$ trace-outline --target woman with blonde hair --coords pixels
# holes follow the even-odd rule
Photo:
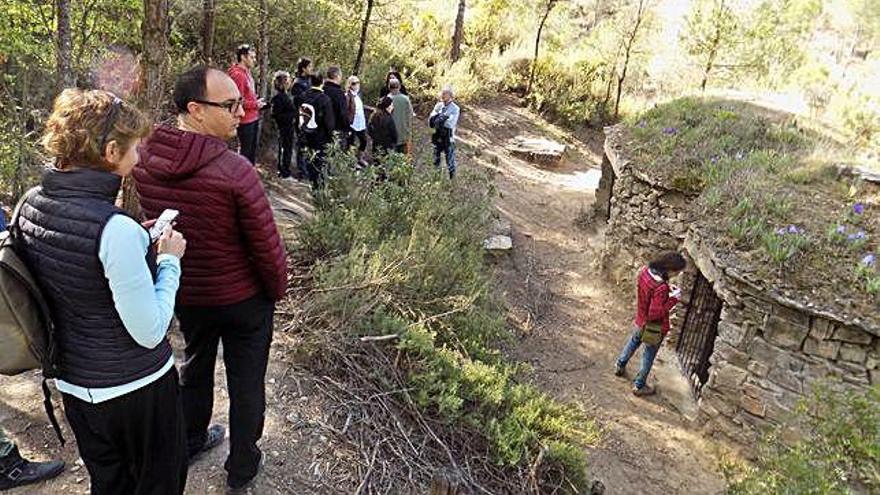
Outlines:
[[[55,327],[57,387],[62,394],[65,414],[77,440],[79,453],[91,477],[91,494],[183,494],[187,471],[185,433],[177,373],[167,335],[179,282],[186,241],[169,224],[154,241],[146,228],[114,204],[122,180],[138,162],[138,144],[150,131],[150,122],[133,106],[104,91],[67,89],[56,98],[42,143],[55,162],[42,178],[42,187],[26,197],[16,227],[23,256],[45,295]]]
[[[364,164],[364,155],[367,145],[367,122],[363,102],[361,96],[361,87],[359,78],[353,75],[348,78],[346,94],[347,102],[347,115],[350,131],[347,138],[347,146],[351,146],[357,138],[358,144],[357,157],[359,164]]]

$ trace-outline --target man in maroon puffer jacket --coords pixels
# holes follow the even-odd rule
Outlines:
[[[179,76],[173,96],[178,112],[178,128],[160,125],[140,149],[140,161],[134,172],[138,196],[148,218],[157,218],[166,207],[180,210],[176,228],[188,238],[187,258],[182,264],[182,278],[175,310],[185,341],[185,359],[180,372],[190,458],[221,443],[226,433],[222,425],[209,426],[213,405],[214,366],[219,342],[222,338],[230,401],[230,453],[225,465],[228,485],[234,489],[248,485],[258,472],[263,456],[256,443],[262,435],[265,406],[264,382],[272,333],[275,302],[285,296],[287,280],[286,253],[258,174],[245,158],[227,149],[226,141],[234,136],[243,112],[241,96],[233,80],[221,71],[200,66]]]

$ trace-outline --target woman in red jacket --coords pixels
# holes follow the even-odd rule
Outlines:
[[[670,329],[669,314],[679,301],[681,289],[669,284],[669,278],[681,272],[686,266],[686,261],[680,253],[668,252],[655,259],[640,270],[637,279],[637,307],[632,334],[616,362],[615,375],[624,376],[626,364],[641,344],[645,344],[640,371],[634,381],[633,393],[638,396],[652,395],[656,390],[647,384],[647,378],[661,344]]]

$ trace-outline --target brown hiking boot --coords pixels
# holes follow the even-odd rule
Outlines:
[[[656,392],[655,388],[647,384],[641,388],[633,387],[632,391],[635,396],[643,397],[655,394]]]

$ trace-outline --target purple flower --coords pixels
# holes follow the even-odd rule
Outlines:
[[[718,156],[713,156],[710,158],[710,162],[714,164],[718,162]]]
[[[786,229],[783,227],[779,227],[781,228],[777,228],[775,231],[776,234],[781,236],[786,234]]]
[[[865,209],[865,204],[863,203],[859,202],[854,204],[852,208],[854,213],[857,215],[861,215],[864,213]]]
[[[641,120],[637,125],[637,127],[641,128],[645,128],[647,125],[647,124],[646,120]]]
[[[789,225],[786,232],[794,234],[799,234],[803,232],[803,231],[796,226],[794,225]]]
[[[677,129],[674,127],[665,127],[662,132],[665,134],[669,135],[673,135],[677,133]]]
[[[850,241],[862,240],[866,239],[866,234],[863,230],[859,230],[859,231],[853,234],[849,234],[847,237],[847,240]]]
[[[874,254],[867,254],[861,259],[860,263],[864,266],[868,267],[872,267],[874,266],[876,262],[876,258]]]
[[[846,233],[846,227],[843,225],[838,225],[835,230],[836,233],[841,235]]]

